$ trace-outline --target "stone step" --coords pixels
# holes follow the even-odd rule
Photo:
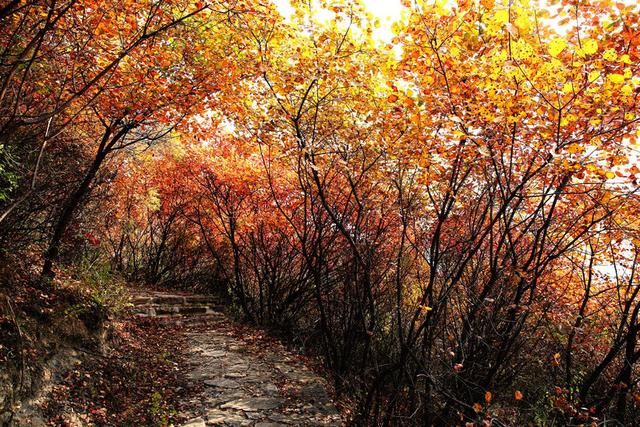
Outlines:
[[[131,297],[131,303],[135,306],[162,305],[179,305],[202,304],[213,304],[220,305],[220,299],[214,296],[198,295],[178,295],[158,294],[156,295],[139,295]]]
[[[183,315],[200,314],[206,314],[223,311],[223,306],[214,305],[191,304],[183,305],[157,305],[152,305],[136,306],[131,310],[135,313],[150,315],[174,315],[179,314]]]
[[[136,314],[136,317],[143,319],[152,319],[155,321],[162,323],[197,325],[206,324],[217,322],[224,320],[224,314],[219,312],[212,312],[212,313],[185,315],[174,314],[172,315],[158,315]]]
[[[152,301],[153,297],[149,296],[132,296],[130,299],[131,304],[135,306],[140,305],[144,305],[149,303]]]
[[[219,298],[213,296],[201,295],[180,295],[152,292],[148,294],[133,295],[130,301],[133,306],[130,310],[131,313],[140,318],[150,318],[161,322],[177,324],[204,324],[219,320],[223,317],[224,306]]]

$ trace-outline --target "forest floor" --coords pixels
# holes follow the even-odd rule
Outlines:
[[[142,310],[113,322],[115,341],[106,354],[80,353],[74,367],[60,374],[48,393],[37,402],[44,415],[43,423],[27,423],[23,425],[84,426],[120,426],[124,425],[201,427],[210,426],[339,426],[343,424],[342,416],[330,397],[330,388],[323,377],[309,368],[317,366],[310,359],[287,350],[280,342],[255,328],[233,321],[216,307],[206,307],[206,313],[200,312],[208,297],[162,294],[163,305],[144,303]]]

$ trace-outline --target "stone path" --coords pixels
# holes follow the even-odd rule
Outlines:
[[[205,325],[188,327],[187,335],[189,340],[188,361],[190,386],[202,391],[189,401],[181,415],[190,420],[182,427],[233,426],[273,427],[290,425],[299,426],[342,426],[340,414],[327,394],[325,380],[316,375],[280,344],[271,343],[267,346],[259,346],[242,337],[231,321],[221,316],[209,316]]]

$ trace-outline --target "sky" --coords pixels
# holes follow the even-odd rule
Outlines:
[[[364,0],[365,5],[373,14],[377,16],[382,20],[389,18],[391,21],[396,20],[400,17],[401,10],[402,6],[401,5],[400,0]]]
[[[365,0],[364,2],[371,13],[378,17],[381,22],[380,28],[376,29],[373,36],[386,42],[390,41],[393,36],[391,29],[391,24],[400,19],[402,7],[399,0]]]
[[[363,2],[372,14],[380,19],[380,27],[375,30],[373,36],[381,41],[389,42],[393,36],[391,29],[392,23],[400,18],[402,8],[400,0],[363,0]],[[292,13],[292,9],[288,0],[272,0],[276,5],[282,15],[286,17]]]

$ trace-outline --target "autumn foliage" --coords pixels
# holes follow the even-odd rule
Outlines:
[[[291,1],[294,13],[284,18],[275,6],[256,1],[157,1],[18,0],[1,3],[0,21],[0,240],[4,254],[38,251],[45,266],[39,282],[50,287],[55,272],[81,257],[78,240],[131,282],[223,292],[244,319],[273,328],[303,350],[321,357],[334,376],[336,388],[358,402],[354,422],[365,425],[586,424],[614,420],[629,424],[640,417],[639,367],[640,353],[640,219],[638,122],[640,118],[640,25],[637,4],[605,1],[551,1],[546,9],[533,1],[408,1],[392,40],[382,41],[372,35],[379,23],[358,1]]]

